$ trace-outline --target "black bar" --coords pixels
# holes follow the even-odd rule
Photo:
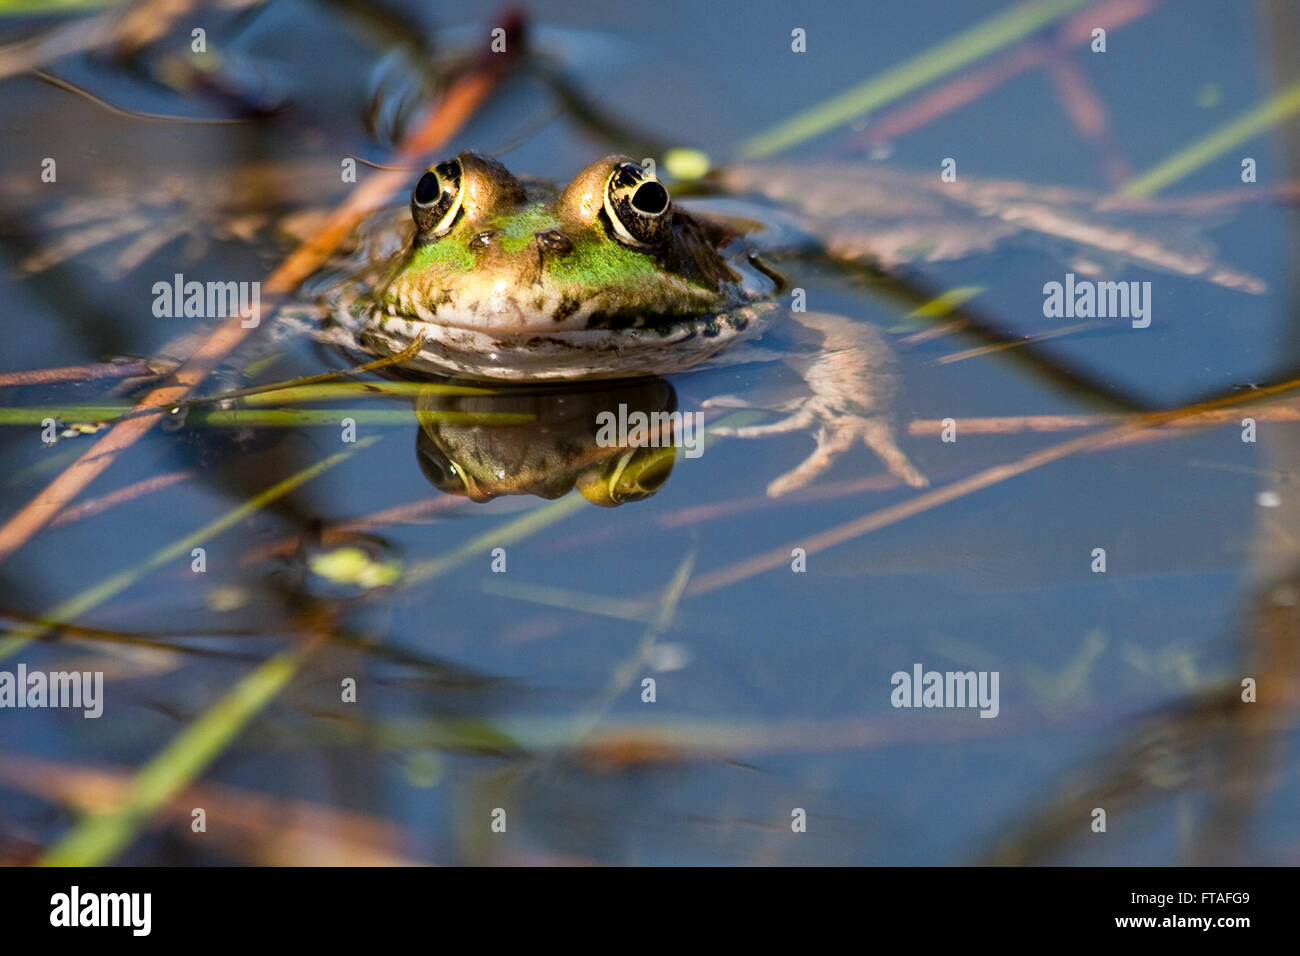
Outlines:
[[[0,914],[6,943],[103,939],[131,944],[140,939],[221,945],[280,940],[337,947],[351,940],[373,943],[391,934],[409,934],[435,948],[459,931],[486,930],[491,941],[502,928],[520,927],[541,941],[550,935],[602,938],[611,918],[624,924],[630,942],[646,932],[666,943],[679,935],[659,935],[675,923],[702,920],[711,931],[743,937],[779,922],[813,942],[831,925],[848,923],[855,939],[879,941],[881,934],[912,936],[926,947],[945,940],[972,943],[1025,939],[1049,944],[1095,938],[1184,941],[1194,935],[1232,946],[1259,930],[1284,931],[1295,919],[1284,911],[1293,896],[1294,872],[1286,869],[1062,868],[1028,869],[833,869],[700,871],[685,869],[603,872],[577,868],[543,875],[532,871],[212,868],[202,869],[125,868],[108,870],[0,869]],[[51,919],[68,915],[74,885],[84,914],[99,912],[103,894],[148,894],[149,936],[136,936],[134,927],[51,926]],[[121,910],[120,922],[143,927],[143,895],[132,911]],[[1183,922],[1191,919],[1212,921],[1208,928]],[[1145,926],[1120,921],[1154,919]]]

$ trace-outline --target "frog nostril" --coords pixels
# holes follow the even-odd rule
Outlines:
[[[471,250],[477,250],[487,248],[491,243],[495,236],[495,232],[489,230],[478,233],[471,238],[468,243]]]
[[[547,230],[535,234],[539,244],[543,249],[560,254],[565,254],[571,251],[573,247],[570,239],[562,233],[556,230]]]

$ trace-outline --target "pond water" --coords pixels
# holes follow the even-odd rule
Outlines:
[[[951,864],[984,860],[1123,864],[1292,862],[1300,858],[1294,713],[1300,670],[1287,642],[1296,546],[1288,399],[1202,427],[1173,427],[1070,453],[908,513],[885,512],[929,492],[900,484],[860,442],[802,491],[771,499],[764,488],[813,451],[807,430],[755,440],[709,438],[647,499],[601,508],[578,496],[504,495],[483,503],[434,488],[440,453],[402,393],[289,404],[270,394],[245,409],[322,408],[321,423],[228,424],[194,409],[126,448],[65,512],[0,565],[0,602],[10,632],[0,670],[103,672],[102,717],[69,708],[0,709],[0,860],[30,863],[83,825],[90,779],[124,787],[143,767],[173,766],[167,747],[211,752],[188,789],[98,859],[127,863],[338,862]],[[275,0],[243,12],[191,11],[132,57],[76,52],[43,65],[100,103],[21,72],[0,79],[0,283],[5,301],[0,375],[192,351],[215,320],[154,315],[155,282],[259,280],[356,185],[339,180],[345,157],[391,163],[395,121],[410,125],[422,65],[482,47],[492,22],[460,5],[409,3],[350,8]],[[1272,196],[1300,161],[1266,130],[1185,172],[1146,210],[1114,213],[1121,228],[1208,256],[1263,285],[1248,293],[1057,237],[1031,236],[953,261],[909,263],[902,293],[880,274],[800,256],[778,266],[814,309],[884,329],[898,357],[898,443],[937,490],[1088,432],[1043,417],[1124,415],[1245,393],[1290,372],[1295,214]],[[434,159],[470,148],[497,156],[515,172],[565,182],[595,157],[643,145],[700,149],[717,165],[738,160],[751,137],[1007,10],[1004,2],[527,4],[531,45],[598,114],[639,136],[604,135],[533,72],[511,75]],[[1155,1],[1085,6],[1108,29],[1105,53],[1061,37],[1070,15],[859,119],[798,143],[774,157],[795,174],[824,161],[908,170],[938,182],[943,159],[956,158],[958,181],[1011,180],[1104,195],[1294,83],[1270,54],[1266,7]],[[10,519],[105,432],[43,441],[42,409],[128,404],[148,389],[116,377],[47,385],[0,383],[2,518]],[[711,366],[598,394],[552,389],[521,406],[560,429],[619,402],[694,412],[718,394],[759,395],[799,384],[786,363]],[[198,391],[201,395],[339,370],[352,359],[302,337],[258,347],[271,321]],[[1149,283],[1150,324],[1045,316],[1043,287],[1090,267],[1098,280]],[[982,675],[985,707],[896,707],[915,669]],[[872,126],[962,77],[969,101],[878,144]],[[973,288],[960,330],[914,310],[944,290]],[[74,22],[69,18],[4,15],[5,43]],[[229,724],[213,709],[237,689],[266,696]],[[510,438],[502,470],[545,451],[527,430]],[[141,113],[245,120],[203,125],[119,115],[103,104]],[[196,25],[219,60],[188,54]],[[1020,345],[953,359],[994,339]],[[1258,682],[1260,703],[1240,701],[1244,678]],[[1255,159],[1258,182],[1242,183],[1242,158]],[[188,826],[194,806],[206,810],[207,833]],[[1262,197],[1195,204],[1240,189]],[[793,29],[806,30],[806,53],[791,51]]]

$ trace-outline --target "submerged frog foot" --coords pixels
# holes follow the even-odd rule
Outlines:
[[[912,487],[921,488],[929,485],[929,479],[914,467],[903,451],[898,447],[891,424],[883,419],[862,419],[858,432],[866,445],[871,448],[886,466],[890,473]]]
[[[805,399],[794,412],[775,422],[752,426],[715,428],[713,433],[721,437],[760,438],[816,428],[816,448],[803,462],[768,484],[766,491],[770,497],[779,497],[806,486],[829,469],[837,458],[861,439],[877,456],[891,474],[912,487],[926,487],[929,481],[910,461],[897,444],[891,423],[883,416],[864,416],[845,413],[815,398]],[[735,396],[720,396],[702,403],[707,407],[744,407],[746,403]]]
[[[912,487],[924,487],[929,483],[927,478],[914,467],[896,443],[891,425],[882,419],[845,416],[823,424],[816,432],[816,448],[802,463],[769,483],[766,490],[769,497],[779,497],[805,487],[830,468],[836,459],[860,438],[878,457],[890,473]]]

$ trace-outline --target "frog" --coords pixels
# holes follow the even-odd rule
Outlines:
[[[1195,232],[1209,224],[1204,199],[1158,200],[1100,196],[1084,189],[967,177],[955,182],[878,163],[813,160],[742,162],[716,168],[702,181],[708,198],[674,199],[647,163],[612,154],[591,164],[565,187],[514,175],[490,158],[468,151],[423,170],[403,207],[378,209],[355,233],[345,250],[304,287],[296,304],[281,309],[273,326],[259,333],[258,349],[274,350],[296,335],[386,357],[420,341],[418,354],[404,363],[415,374],[480,379],[511,386],[670,375],[725,364],[783,361],[803,386],[770,402],[752,394],[715,396],[701,403],[705,409],[756,408],[781,413],[775,422],[711,430],[711,435],[750,438],[808,431],[816,446],[801,463],[769,482],[766,493],[777,497],[809,485],[862,440],[903,484],[923,488],[926,478],[899,449],[890,414],[900,386],[888,337],[870,322],[783,307],[784,279],[772,263],[807,256],[866,276],[886,291],[919,308],[938,292],[928,287],[927,264],[971,258],[1029,238],[1068,255],[1070,271],[1100,277],[1134,264],[1257,296],[1268,289],[1262,280],[1219,261]],[[23,271],[32,275],[74,259],[117,275],[160,253],[184,223],[190,236],[309,242],[326,211],[306,207],[289,217],[275,216],[261,196],[277,197],[275,208],[305,204],[317,184],[338,176],[333,163],[300,158],[289,163],[249,166],[217,194],[154,174],[134,216],[112,218],[117,205],[71,199],[44,219],[47,228],[77,224],[73,232],[23,261]],[[162,351],[170,364],[191,353],[205,332],[196,330]],[[127,244],[117,258],[104,252],[118,242]],[[320,305],[338,321],[321,323]],[[202,251],[187,244],[184,259]],[[197,208],[185,197],[207,197]]]
[[[795,370],[804,387],[772,408],[784,417],[764,424],[714,429],[713,435],[753,438],[807,430],[816,444],[805,459],[768,484],[767,493],[775,498],[809,485],[859,440],[873,451],[891,474],[910,487],[924,487],[929,481],[899,446],[891,416],[898,383],[893,353],[878,327],[827,313],[782,311],[774,301],[786,283],[731,220],[698,215],[675,201],[655,171],[625,155],[611,154],[589,164],[562,188],[541,180],[517,177],[491,157],[468,150],[425,169],[410,195],[409,219],[396,242],[380,240],[365,281],[333,306],[340,323],[355,327],[357,340],[370,354],[402,357],[403,368],[432,375],[515,386],[640,378],[678,374],[732,355],[731,361],[782,360]],[[792,317],[800,348],[774,350],[755,345],[779,313]],[[704,405],[730,409],[750,402],[724,394]]]

